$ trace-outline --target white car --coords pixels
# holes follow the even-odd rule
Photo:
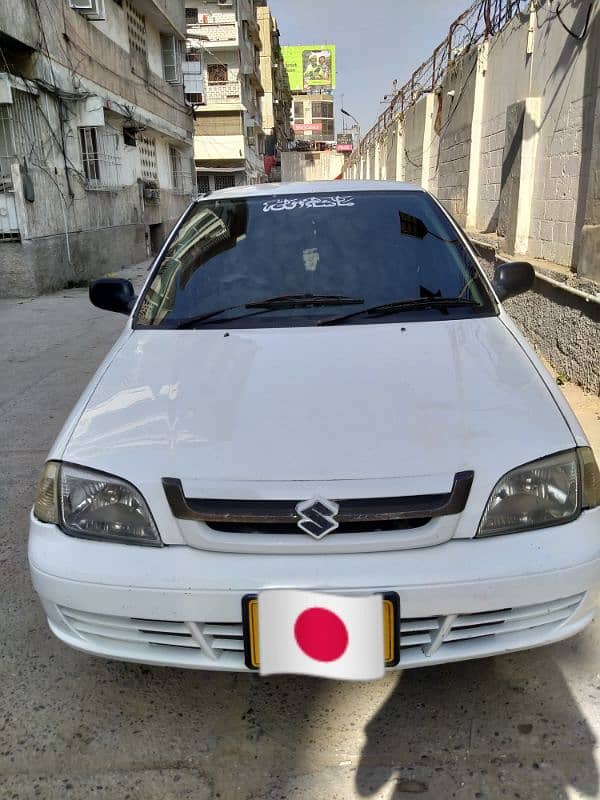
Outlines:
[[[600,583],[600,475],[585,434],[553,381],[498,302],[529,288],[535,276],[529,264],[502,265],[489,283],[465,235],[435,199],[423,190],[404,184],[338,181],[242,187],[210,193],[190,205],[158,256],[138,298],[127,280],[100,280],[89,288],[93,304],[129,315],[126,327],[71,413],[45,464],[31,518],[29,556],[32,578],[55,636],[89,654],[143,663],[203,669],[242,670],[259,668],[256,594],[267,588],[299,588],[344,595],[383,594],[386,608],[385,662],[388,667],[412,667],[492,655],[554,642],[579,632],[593,619]]]

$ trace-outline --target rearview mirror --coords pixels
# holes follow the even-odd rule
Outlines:
[[[526,262],[519,262],[515,261],[502,264],[496,268],[492,284],[498,296],[501,301],[522,293],[530,289],[534,283],[535,273],[532,265]]]
[[[133,286],[129,280],[123,279],[100,279],[93,282],[89,288],[89,297],[92,304],[104,310],[114,311],[118,313],[129,314],[133,308],[136,298]]]

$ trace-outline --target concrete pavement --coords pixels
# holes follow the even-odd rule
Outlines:
[[[367,798],[466,798],[549,800],[600,797],[598,738],[600,734],[600,628],[598,622],[575,639],[543,649],[486,660],[398,673],[372,684],[354,684],[295,677],[262,680],[255,676],[207,673],[146,667],[94,659],[66,648],[51,636],[29,580],[26,559],[27,520],[39,471],[49,447],[71,407],[120,330],[124,318],[94,309],[87,301],[87,290],[75,289],[27,301],[0,301],[0,522],[0,799],[93,798],[100,800],[206,800],[291,800]],[[567,392],[596,443],[600,445],[600,403],[567,385]],[[143,265],[130,271],[138,283],[145,274]]]

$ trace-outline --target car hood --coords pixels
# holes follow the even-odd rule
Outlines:
[[[542,378],[519,344],[498,317],[477,319],[276,329],[232,330],[136,330],[125,338],[76,421],[62,456],[65,460],[119,475],[137,484],[167,476],[180,478],[196,492],[226,484],[278,482],[375,482],[379,494],[448,491],[456,471],[471,470],[489,487],[507,470],[548,453],[574,447],[573,436]]]

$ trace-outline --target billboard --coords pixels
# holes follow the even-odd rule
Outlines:
[[[282,46],[284,63],[289,76],[290,90],[298,92],[306,91],[313,87],[320,87],[324,89],[335,89],[335,45],[311,45],[309,46]]]
[[[353,137],[351,133],[342,133],[337,135],[336,152],[352,152],[353,148]]]

